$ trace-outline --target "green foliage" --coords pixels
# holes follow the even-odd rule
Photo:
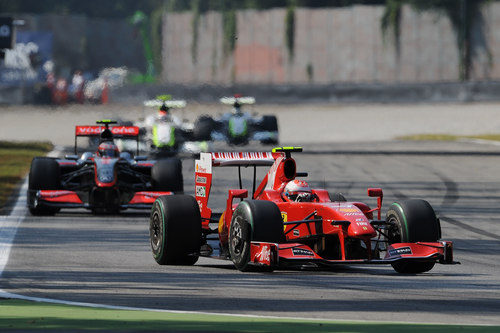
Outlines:
[[[390,29],[393,33],[396,52],[398,58],[400,54],[400,43],[401,9],[403,0],[387,0],[384,13],[381,22],[381,26],[384,38],[384,40]]]
[[[309,83],[310,82],[312,82],[314,78],[314,69],[312,64],[310,63],[308,63],[306,67],[306,71]]]
[[[199,27],[199,23],[201,15],[201,0],[191,0],[192,12],[192,38],[191,51],[192,61],[195,65],[197,62],[198,45]]]
[[[236,44],[237,36],[237,21],[236,10],[232,9],[222,11],[222,19],[224,39],[223,42],[223,52],[224,56],[226,56],[233,52],[234,52]]]
[[[292,4],[288,6],[285,18],[285,43],[290,57],[292,60],[294,56],[295,40],[295,6]]]
[[[459,55],[459,71],[461,80],[470,80],[470,71],[472,64],[472,57],[474,53],[472,40],[472,28],[481,21],[481,8],[486,4],[491,2],[491,0],[387,0],[384,13],[381,24],[382,30],[385,34],[390,28],[394,29],[396,43],[396,47],[399,48],[400,30],[400,14],[402,6],[406,4],[411,6],[415,9],[421,11],[430,11],[439,14],[443,14],[448,17],[452,25],[456,35],[456,42]]]
[[[161,73],[162,63],[161,55],[162,53],[162,18],[166,7],[162,6],[152,11],[150,18],[150,26],[151,46],[152,50],[154,67],[157,73]]]

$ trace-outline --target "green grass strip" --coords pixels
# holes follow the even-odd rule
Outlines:
[[[500,134],[495,134],[473,135],[468,136],[464,135],[437,134],[417,134],[413,135],[401,136],[395,138],[398,140],[421,141],[456,141],[462,139],[476,139],[483,140],[500,141]]]
[[[0,141],[0,212],[9,198],[22,180],[26,175],[29,170],[32,159],[36,156],[43,156],[52,149],[52,145],[50,143],[42,142],[16,142]]]
[[[399,332],[499,332],[500,326],[445,325],[360,322],[345,322],[321,320],[308,321],[304,320],[245,317],[201,314],[183,314],[134,310],[117,310],[101,309],[8,299],[0,299],[0,331],[29,330],[30,332],[38,330],[49,331],[111,331],[115,332],[132,331],[138,331],[142,332],[155,331],[222,332],[329,332],[382,332],[386,333]]]

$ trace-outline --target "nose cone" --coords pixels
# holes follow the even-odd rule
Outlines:
[[[348,236],[356,238],[368,238],[375,237],[377,234],[374,228],[373,228],[364,214],[357,206],[350,204],[338,208],[338,212],[343,215],[344,220],[351,222],[348,228]]]
[[[368,220],[364,221],[351,221],[351,223],[348,228],[348,236],[356,238],[371,238],[376,236],[377,234],[375,230],[368,221]]]

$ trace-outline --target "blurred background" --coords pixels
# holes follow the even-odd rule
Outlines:
[[[0,0],[1,17],[13,19],[12,43],[4,52],[0,67],[0,104],[44,104],[128,102],[139,101],[166,91],[177,97],[204,102],[214,102],[221,96],[243,91],[263,102],[325,101],[340,102],[491,101],[500,97],[500,2],[491,0],[192,0],[112,0],[102,1],[44,0]]]

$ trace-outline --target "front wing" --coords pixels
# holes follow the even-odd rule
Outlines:
[[[57,208],[81,208],[92,209],[93,207],[88,203],[83,202],[75,191],[63,190],[38,190],[36,193],[33,205],[36,206],[40,205]],[[139,192],[135,192],[133,197],[128,203],[120,205],[121,209],[133,208],[138,209],[150,209],[155,201],[159,196],[175,194],[170,191],[141,191]]]
[[[363,259],[341,260],[334,260],[324,259],[312,250],[309,246],[298,243],[287,243],[283,244],[260,242],[252,242],[250,252],[250,262],[255,265],[259,266],[282,267],[301,267],[310,265],[323,266],[332,266],[340,264],[390,264],[399,261],[406,260],[419,261],[438,262],[442,264],[459,264],[453,260],[453,246],[451,241],[440,241],[437,242],[397,243],[388,246],[387,253],[383,259]]]

